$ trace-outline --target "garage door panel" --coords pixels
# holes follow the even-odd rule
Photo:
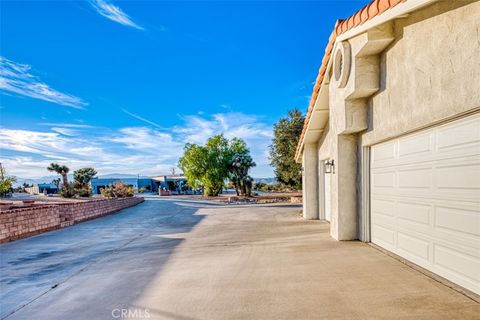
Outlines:
[[[393,229],[397,232],[402,232],[410,235],[417,238],[427,240],[432,240],[432,233],[434,230],[430,224],[428,225],[423,224],[409,220],[398,219],[394,222],[397,227]],[[388,226],[390,228],[392,227]]]
[[[394,188],[395,186],[395,172],[391,171],[392,172],[381,172],[377,173],[372,176],[372,184],[374,188]]]
[[[421,263],[423,264],[429,264],[430,258],[430,243],[424,239],[421,239],[398,231],[397,240],[397,245],[400,251],[402,251],[406,254],[413,255],[417,258],[422,260]],[[417,263],[420,263],[418,260]]]
[[[480,249],[478,240],[474,240],[471,238],[465,238],[459,239],[458,236],[450,232],[441,233],[437,230],[424,228],[403,222],[400,222],[395,229],[390,225],[382,225],[383,228],[393,230],[396,234],[401,233],[409,236],[413,238],[444,246],[471,256],[476,257],[480,260]],[[440,237],[441,234],[444,237]]]
[[[480,164],[464,164],[462,165],[440,166],[436,169],[435,175],[436,187],[446,189],[467,189],[480,191]]]
[[[432,133],[423,133],[421,134],[417,134],[404,139],[400,139],[398,143],[398,158],[400,159],[408,157],[413,157],[424,156],[433,152],[433,137]]]
[[[393,217],[395,212],[395,201],[390,200],[376,199],[372,205],[371,210],[377,214],[390,216]]]
[[[398,211],[398,218],[409,221],[422,224],[429,227],[431,223],[430,219],[432,208],[430,205],[415,203],[410,203],[406,202],[398,201],[397,205]]]
[[[432,186],[432,174],[433,176],[432,168],[424,168],[420,169],[400,170],[398,172],[398,188],[417,188],[430,189]]]
[[[468,120],[462,121],[448,125],[443,126],[438,128],[437,141],[438,149],[441,151],[445,151],[451,149],[457,149],[462,148],[467,145],[478,145],[480,142],[480,118],[473,118]]]
[[[386,143],[381,146],[374,151],[371,156],[373,161],[376,165],[380,166],[385,162],[389,160],[393,160],[396,158],[395,153],[396,146],[396,142],[392,142],[390,143]]]
[[[453,250],[447,247],[439,245],[434,245],[434,264],[442,268],[445,268],[456,274],[460,274],[476,282],[480,282],[480,263],[477,257],[471,256],[467,254],[461,252],[457,250]]]
[[[424,189],[400,189],[391,189],[387,192],[383,190],[381,194],[376,194],[376,196],[388,197],[389,196],[395,196],[395,199],[411,202],[409,201],[421,203],[425,202],[427,203],[434,203],[431,201],[435,201],[435,204],[449,206],[453,202],[461,204],[459,205],[477,206],[478,204],[479,191],[473,191],[457,189],[436,190]]]
[[[395,233],[396,232],[395,228],[392,228],[392,223],[394,223],[394,219],[396,218],[386,216],[378,215],[376,215],[375,219],[372,221],[376,224],[374,225],[377,226],[381,228],[382,230],[385,229],[389,230]],[[390,239],[390,236],[389,236],[385,238],[384,239],[383,237],[384,241],[388,241],[386,239]],[[387,242],[392,243],[392,244],[394,243],[389,241]],[[373,231],[372,234],[374,234]]]
[[[445,125],[439,126],[377,145],[372,147],[372,154],[378,155],[371,158],[371,196],[370,200],[371,216],[371,238],[373,242],[431,271],[439,274],[475,292],[480,294],[480,115],[478,114]]]
[[[459,233],[459,236],[466,237],[476,237],[480,243],[480,216],[477,211],[467,210],[456,208],[436,207],[435,214],[435,227]]]
[[[395,243],[395,231],[391,229],[382,226],[378,224],[377,224],[372,227],[372,236],[374,235],[375,238],[377,242],[382,243],[382,242],[388,245],[388,247],[389,247],[393,248]]]

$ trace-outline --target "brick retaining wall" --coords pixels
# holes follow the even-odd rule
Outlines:
[[[60,228],[113,213],[140,203],[145,200],[140,197],[132,197],[128,198],[93,199],[79,202],[71,202],[43,205],[36,205],[31,207],[6,210],[0,212],[0,243],[12,241],[22,238]]]

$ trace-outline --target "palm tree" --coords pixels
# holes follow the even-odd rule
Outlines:
[[[64,165],[60,165],[56,163],[51,163],[49,167],[46,169],[52,172],[55,172],[62,176],[63,182],[63,186],[66,190],[68,187],[68,179],[67,175],[69,171],[69,169],[68,167]]]

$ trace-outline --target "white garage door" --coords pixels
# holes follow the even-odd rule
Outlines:
[[[480,114],[475,115],[373,146],[371,152],[371,235],[372,242],[454,282],[476,293],[480,293]]]

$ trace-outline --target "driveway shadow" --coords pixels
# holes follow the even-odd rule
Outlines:
[[[198,207],[188,206],[170,201],[146,201],[141,204],[112,215],[0,246],[0,284],[1,288],[0,299],[1,319],[112,319],[112,310],[126,308],[145,290],[151,279],[159,273],[168,261],[177,246],[183,242],[182,233],[188,233],[205,217],[197,213]]]

